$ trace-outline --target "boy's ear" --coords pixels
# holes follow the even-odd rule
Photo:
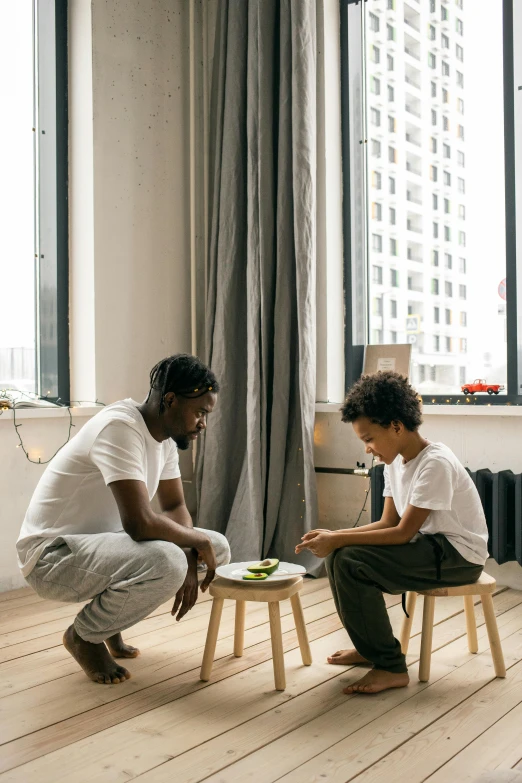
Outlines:
[[[401,431],[403,426],[401,422],[396,420],[391,422],[391,425],[395,433],[397,434]]]

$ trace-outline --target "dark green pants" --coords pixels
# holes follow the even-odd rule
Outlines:
[[[339,616],[357,651],[374,664],[375,668],[395,672],[407,672],[405,657],[402,653],[400,643],[394,636],[382,592],[396,594],[433,588],[439,586],[456,586],[473,582],[479,578],[484,567],[466,561],[443,535],[425,536],[421,534],[416,541],[404,545],[360,546],[346,546],[332,552],[326,559],[326,567],[335,603]],[[439,563],[440,580],[437,579],[437,559]]]

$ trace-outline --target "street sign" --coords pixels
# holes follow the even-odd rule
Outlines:
[[[415,334],[408,334],[407,337],[407,343],[411,345],[415,344],[417,342],[417,338]]]
[[[505,302],[506,300],[506,278],[504,278],[499,284],[498,289],[498,293],[501,299],[502,298]]]
[[[406,334],[417,334],[421,331],[420,327],[420,323],[421,317],[417,314],[412,314],[407,316],[406,321]]]

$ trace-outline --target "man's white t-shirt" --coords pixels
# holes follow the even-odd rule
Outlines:
[[[461,555],[469,562],[483,565],[488,557],[487,543],[488,535],[485,517],[478,493],[469,475],[450,449],[442,443],[429,443],[416,458],[404,463],[401,455],[384,468],[385,489],[383,493],[384,497],[392,497],[398,514],[401,518],[409,505],[431,510],[420,529],[419,534],[443,534]]]
[[[123,527],[117,505],[108,484],[115,481],[130,479],[142,481],[146,484],[150,500],[155,495],[160,480],[174,479],[180,477],[178,450],[171,438],[158,443],[150,433],[135,401],[127,399],[107,406],[90,420],[58,453],[48,465],[35,490],[25,517],[17,543],[18,559],[24,577],[32,571],[43,549],[57,537],[68,534],[90,534],[122,531]]]

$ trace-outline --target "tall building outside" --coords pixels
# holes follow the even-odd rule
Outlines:
[[[483,341],[474,346],[473,331],[480,314],[476,279],[487,260],[480,257],[480,249],[470,256],[470,230],[477,232],[476,224],[470,227],[469,216],[468,140],[467,105],[472,77],[467,70],[467,22],[464,5],[470,0],[374,0],[365,4],[366,102],[367,151],[369,338],[371,344],[412,343],[412,383],[421,391],[436,394],[455,393],[480,374],[490,371],[504,376],[487,379],[505,384],[505,362],[500,355],[505,349],[505,307],[499,294],[489,292],[497,298],[492,351]],[[499,256],[497,278],[501,282],[506,261]]]

